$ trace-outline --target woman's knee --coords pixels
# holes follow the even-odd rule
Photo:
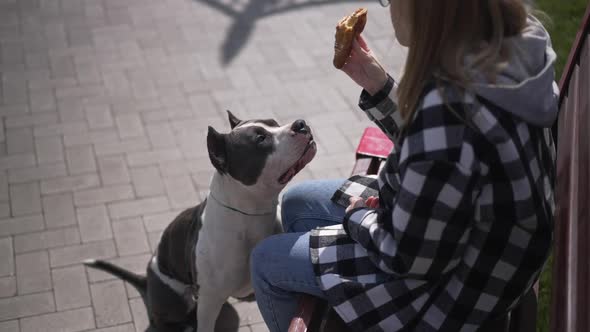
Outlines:
[[[339,217],[344,214],[344,209],[336,205],[330,201],[333,194],[342,184],[345,180],[339,179],[331,180],[308,180],[295,185],[286,191],[282,197],[281,210],[281,220],[283,225],[283,229],[287,232],[299,231],[306,231],[326,222],[332,224],[340,220]],[[300,221],[304,223],[311,221],[309,225],[303,225],[306,227],[294,227],[295,223]],[[320,220],[317,226],[315,223],[315,219]]]
[[[291,187],[283,194],[281,202],[281,220],[284,230],[287,232],[291,230],[291,226],[293,222],[293,216],[304,210],[308,207],[306,204],[309,200],[311,188],[314,181],[309,180],[297,184]]]

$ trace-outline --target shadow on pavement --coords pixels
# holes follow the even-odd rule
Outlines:
[[[257,20],[272,15],[312,6],[323,5],[346,2],[360,2],[356,0],[259,0],[194,0],[208,5],[233,18],[234,20],[223,43],[222,48],[221,60],[223,65],[227,65],[238,55],[240,51],[246,44],[251,35]]]

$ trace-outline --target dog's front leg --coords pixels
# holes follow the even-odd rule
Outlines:
[[[220,294],[213,291],[201,288],[199,294],[197,308],[197,332],[214,332],[215,325],[217,318],[226,299],[226,297],[220,296]]]

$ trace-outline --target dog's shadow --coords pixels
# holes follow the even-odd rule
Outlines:
[[[237,312],[234,307],[230,304],[226,302],[223,306],[221,310],[220,314],[216,322],[215,332],[234,332],[239,330],[240,324],[240,318]],[[150,326],[144,332],[162,332]]]

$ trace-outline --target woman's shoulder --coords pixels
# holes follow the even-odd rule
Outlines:
[[[400,162],[423,160],[438,160],[463,163],[467,167],[472,167],[474,162],[473,150],[479,139],[479,134],[470,123],[471,112],[475,101],[475,96],[451,84],[442,82],[438,83],[431,82],[425,86],[417,108],[406,128],[401,150]]]
[[[474,94],[462,89],[459,86],[443,81],[436,82],[432,81],[427,83],[423,89],[417,108],[408,124],[407,131],[408,134],[427,129],[452,127],[456,130],[464,127],[470,128],[470,124],[469,120],[472,116],[477,102]]]

